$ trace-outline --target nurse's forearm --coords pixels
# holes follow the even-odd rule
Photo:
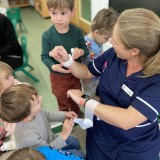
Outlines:
[[[109,105],[99,104],[95,106],[94,114],[102,120],[110,124],[125,130],[127,130],[136,126],[147,120],[147,118],[131,106],[130,106],[126,109],[118,107],[111,106]]]
[[[88,79],[93,77],[93,76],[89,71],[86,65],[82,64],[78,62],[74,61],[68,68],[69,68],[72,74],[76,77],[80,79]]]

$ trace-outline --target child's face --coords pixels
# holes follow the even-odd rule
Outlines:
[[[38,95],[36,97],[34,94],[33,99],[33,101],[31,101],[31,114],[32,116],[36,116],[41,110],[42,102],[42,97]]]
[[[0,75],[0,91],[1,93],[6,89],[13,85],[14,83],[14,77],[11,73],[7,73],[2,71]]]
[[[69,25],[71,18],[73,15],[74,14],[73,11],[72,12],[69,8],[68,10],[67,8],[62,10],[56,9],[51,8],[50,10],[49,8],[49,13],[51,17],[51,20],[53,24],[59,33],[64,33],[68,32],[69,26]]]
[[[102,44],[106,43],[109,39],[110,37],[109,38],[108,34],[100,34],[97,32],[98,33],[94,33],[94,39],[97,43]]]

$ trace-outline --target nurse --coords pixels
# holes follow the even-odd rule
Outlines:
[[[160,149],[160,135],[157,118],[160,112],[160,20],[158,16],[150,10],[139,8],[135,9],[130,9],[122,12],[117,22],[113,31],[113,36],[111,40],[113,47],[107,51],[94,61],[88,65],[88,67],[74,61],[68,55],[64,48],[60,46],[55,47],[52,52],[52,56],[60,62],[67,65],[73,75],[79,78],[84,79],[90,78],[94,76],[101,76],[97,90],[100,98],[100,103],[95,100],[91,99],[86,100],[81,97],[82,93],[80,90],[75,90],[73,89],[68,91],[68,95],[78,104],[82,104],[88,109],[94,112],[93,127],[87,130],[87,135],[86,148],[87,152],[86,159],[91,160],[158,160],[158,156]]]

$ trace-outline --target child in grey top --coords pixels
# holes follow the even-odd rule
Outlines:
[[[31,85],[23,84],[19,84],[10,87],[3,92],[1,96],[0,105],[0,116],[2,120],[11,123],[16,123],[16,126],[14,130],[15,141],[16,145],[16,149],[20,149],[26,147],[32,147],[48,146],[55,147],[58,149],[67,150],[76,155],[77,150],[79,147],[79,142],[75,137],[69,136],[71,132],[74,125],[73,119],[78,116],[73,111],[69,112],[60,112],[54,113],[49,111],[45,111],[41,109],[42,101],[42,97],[38,95],[37,91]],[[56,122],[54,121],[60,122],[64,122],[62,132],[57,136],[53,133],[50,126],[50,122]],[[79,152],[77,155],[79,156]]]

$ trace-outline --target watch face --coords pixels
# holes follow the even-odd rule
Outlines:
[[[84,94],[85,95],[80,96],[85,99],[89,98],[89,96]]]

